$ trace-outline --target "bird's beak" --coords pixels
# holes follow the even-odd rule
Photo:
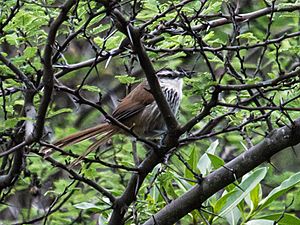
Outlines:
[[[190,79],[191,78],[193,77],[191,76],[197,73],[195,71],[191,71],[181,70],[179,76],[181,78],[182,78],[186,77]]]
[[[196,72],[194,71],[186,71],[184,76],[190,79],[191,79],[194,74],[196,74]]]

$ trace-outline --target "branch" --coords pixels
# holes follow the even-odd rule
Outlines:
[[[208,198],[239,178],[241,177],[264,162],[269,160],[273,155],[286,148],[291,147],[300,143],[300,117],[290,126],[285,126],[275,130],[267,137],[262,141],[234,159],[221,168],[213,172],[206,177],[205,177],[203,181],[175,200],[170,203],[149,219],[142,225],[169,225],[173,224],[181,218],[192,211],[201,207],[202,203],[208,199]]]
[[[293,4],[295,5],[283,7],[279,6],[271,7],[266,8],[262,9],[252,12],[243,14],[239,14],[235,16],[235,21],[238,22],[247,22],[250,20],[255,19],[259,17],[264,16],[273,12],[289,12],[296,11],[300,9],[300,4]],[[209,29],[215,27],[221,26],[227,24],[232,23],[231,15],[227,17],[229,18],[224,18],[210,21],[205,24],[197,25],[192,27],[194,31],[200,31]]]
[[[156,151],[151,151],[150,153],[143,161],[139,166],[138,169],[139,172],[132,175],[123,194],[118,198],[117,198],[115,202],[113,211],[108,224],[111,225],[117,225],[124,224],[123,219],[124,221],[124,216],[132,202],[136,200],[136,196],[147,175],[153,170],[155,166],[159,164],[162,160],[162,157],[155,152]]]
[[[21,171],[23,162],[23,158],[24,154],[23,149],[27,143],[23,142],[22,143],[12,148],[14,150],[11,152],[15,152],[14,156],[13,163],[8,173],[9,174],[1,175],[0,178],[0,191],[5,188],[13,184],[16,179],[19,175]],[[18,148],[15,148],[16,147]],[[19,151],[16,151],[17,150]]]
[[[39,107],[37,119],[35,132],[32,139],[38,140],[42,137],[44,128],[45,118],[47,111],[48,106],[51,100],[52,93],[54,85],[54,75],[52,63],[52,54],[53,50],[52,47],[54,44],[57,31],[61,24],[67,19],[67,15],[69,11],[76,2],[76,0],[69,0],[61,7],[61,11],[59,15],[50,26],[49,32],[46,45],[44,51],[43,63],[44,63],[43,77],[44,91],[43,97],[41,103]]]
[[[262,9],[252,12],[244,14],[240,14],[235,16],[234,21],[239,22],[247,22],[253,19],[259,18],[259,17],[267,15],[273,12],[289,12],[296,11],[300,9],[300,4],[296,4],[292,6],[283,7],[275,6],[274,9],[271,7],[266,8]],[[225,25],[226,24],[233,23],[233,20],[231,16],[227,16],[223,15],[224,18],[209,21],[192,27],[192,29],[196,32],[198,32]],[[159,29],[152,32],[151,31],[151,35],[154,35],[155,37],[149,40],[147,43],[148,46],[152,46],[159,42],[164,40],[165,38],[162,36],[157,36],[162,33],[162,29]],[[182,33],[185,31],[181,30],[172,29],[167,31],[169,32],[169,33],[177,35]]]
[[[193,1],[194,0],[185,0],[175,5],[173,4],[170,5],[168,9],[167,9],[163,12],[155,16],[150,20],[145,22],[140,28],[142,30],[146,28],[148,26],[154,23],[155,22],[160,18],[162,18],[166,16],[167,14],[168,13],[172,11],[178,9],[176,8],[181,8],[187,4]]]
[[[55,207],[54,206],[60,199],[62,197],[67,193],[68,189],[74,182],[71,183],[71,184],[67,186],[61,194],[57,197],[56,197],[54,201],[49,208],[48,212],[44,215],[38,217],[30,220],[29,221],[25,221],[12,224],[15,225],[32,224],[33,224],[37,222],[47,218],[47,217],[61,209],[61,208],[72,196],[75,193],[76,189],[71,190],[69,194],[63,199],[62,199],[60,203]],[[79,181],[77,181],[77,183],[75,186],[77,187],[79,183]]]
[[[75,38],[86,29],[91,21],[98,16],[105,12],[105,10],[103,10],[99,12],[94,14],[93,13],[89,15],[89,16],[83,25],[76,31],[70,34],[64,41],[61,46],[59,46],[57,51],[52,58],[52,60],[54,63],[58,60],[59,56],[66,48],[74,38]]]
[[[20,5],[20,0],[17,0],[15,5],[12,9],[11,7],[11,11],[9,15],[6,20],[2,23],[1,21],[0,23],[0,32],[2,35],[4,27],[14,18],[20,9],[22,5]]]
[[[73,170],[69,168],[65,165],[57,161],[50,157],[46,157],[45,160],[50,162],[54,167],[57,167],[62,169],[69,173],[73,178],[74,179],[82,182],[92,187],[103,195],[107,197],[110,201],[112,203],[116,202],[115,201],[115,197],[109,192],[105,189],[100,186],[95,182],[94,181],[84,177],[80,175]],[[45,155],[36,151],[31,151],[38,155],[44,157]]]
[[[184,138],[179,141],[180,143],[179,147],[186,145],[190,142],[209,138],[214,137],[218,135],[227,133],[235,131],[241,131],[242,128],[251,123],[254,123],[258,121],[265,120],[271,115],[272,111],[271,111],[259,116],[258,116],[254,118],[251,117],[249,118],[245,121],[238,125],[234,126],[228,126],[220,130],[211,132],[208,131],[208,132],[205,131],[195,132],[190,136],[186,138]]]
[[[200,114],[193,118],[189,121],[181,128],[180,133],[183,134],[186,132],[189,132],[193,127],[195,125],[204,118],[209,115],[212,108],[216,106],[218,102],[218,98],[220,91],[218,87],[216,86],[212,95],[210,102],[206,105],[205,104],[204,108]]]
[[[20,174],[22,170],[22,167],[25,156],[24,155],[24,149],[27,144],[30,144],[28,137],[32,135],[33,129],[33,124],[32,120],[27,120],[29,121],[25,121],[25,141],[21,142],[21,138],[18,137],[18,135],[14,138],[17,144],[17,145],[4,152],[0,153],[0,157],[1,157],[5,156],[14,152],[13,164],[12,165],[7,174],[3,175],[0,176],[0,190],[9,186],[13,184],[13,183],[17,178]],[[34,119],[35,117],[35,111],[33,103],[34,99],[35,91],[31,89],[29,89],[24,92],[25,102],[25,113],[26,117],[30,119]]]
[[[83,160],[81,161],[92,163],[98,163],[104,166],[114,169],[122,169],[128,171],[138,172],[138,169],[122,165],[114,164],[109,163],[102,160],[98,157],[95,159],[90,159],[85,157],[81,159]],[[80,156],[80,155],[72,153],[71,151],[67,152],[63,150],[52,144],[44,143],[45,142],[41,142],[39,143],[43,146],[47,146],[45,147],[54,149],[60,153],[61,155],[70,156],[74,158],[79,158]]]
[[[5,57],[0,53],[0,61],[16,74],[19,79],[25,84],[28,89],[35,89],[34,85],[22,71],[13,64]]]
[[[300,35],[300,31],[296,31],[298,32],[286,33],[277,38],[267,40],[253,44],[238,45],[234,45],[228,46],[224,45],[219,47],[204,46],[202,50],[207,51],[214,53],[215,52],[227,50],[230,51],[237,51],[245,49],[247,50],[261,47],[282,42],[282,41],[290,38],[299,37]],[[192,53],[201,51],[202,49],[198,47],[187,47],[167,48],[160,48],[146,47],[146,49],[152,52],[173,53],[182,52],[190,52]]]
[[[237,91],[246,90],[255,89],[263,87],[272,87],[286,80],[299,76],[300,72],[300,68],[298,68],[298,69],[291,72],[286,73],[277,77],[277,78],[251,84],[229,85],[218,85],[218,86],[222,91],[227,90],[233,90]]]
[[[238,103],[234,104],[232,104],[224,102],[218,102],[218,105],[230,108],[238,109],[242,109],[250,111],[260,110],[264,110],[281,111],[300,111],[300,108],[298,107],[283,107],[282,105],[278,106],[263,106],[251,107],[242,105]]]
[[[63,70],[61,71],[56,73],[54,77],[59,78],[70,72],[86,67],[91,67],[89,66],[95,65],[103,61],[108,60],[114,56],[116,56],[125,51],[127,49],[123,48],[118,48],[110,51],[100,57],[100,56],[78,63],[69,65],[61,65],[63,66],[58,65],[54,66],[57,68],[61,68]]]

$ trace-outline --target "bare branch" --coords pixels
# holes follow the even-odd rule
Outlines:
[[[61,11],[58,17],[54,21],[51,25],[48,35],[47,41],[44,52],[44,56],[43,60],[44,64],[43,76],[44,92],[43,96],[38,112],[36,125],[35,132],[33,137],[35,140],[39,140],[42,137],[44,128],[45,118],[48,106],[51,100],[52,93],[54,84],[54,77],[52,63],[52,57],[53,47],[55,40],[56,34],[61,24],[67,19],[67,15],[69,11],[76,2],[76,0],[69,0],[61,7]]]

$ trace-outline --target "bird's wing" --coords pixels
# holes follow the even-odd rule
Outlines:
[[[144,109],[146,105],[150,104],[154,101],[154,97],[153,96],[149,90],[149,86],[146,81],[145,81],[141,83],[126,96],[120,103],[117,107],[112,114],[113,117],[122,122],[134,115],[138,113]]]

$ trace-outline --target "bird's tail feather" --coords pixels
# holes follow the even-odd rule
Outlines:
[[[81,155],[70,164],[69,167],[70,168],[74,167],[76,165],[84,158],[90,153],[100,147],[108,141],[116,132],[116,130],[114,129],[112,129],[107,132],[101,135],[101,137],[88,147],[88,149]]]
[[[106,142],[111,136],[117,132],[115,128],[115,127],[110,124],[106,123],[93,127],[77,132],[59,140],[52,144],[59,148],[63,148],[67,146],[73,145],[85,140],[101,135],[100,139],[98,140],[89,147],[87,151],[88,153],[84,155],[86,155],[90,152],[94,150],[98,147]],[[48,147],[41,149],[41,152],[45,154],[45,156],[49,156],[52,152],[52,148]],[[100,143],[97,146],[96,143]]]
[[[55,142],[54,145],[60,148],[64,148],[64,147],[78,143],[84,140],[86,140],[92,138],[101,134],[104,134],[108,132],[113,129],[112,125],[108,124],[109,123],[106,123],[93,127],[77,132],[66,137]]]

